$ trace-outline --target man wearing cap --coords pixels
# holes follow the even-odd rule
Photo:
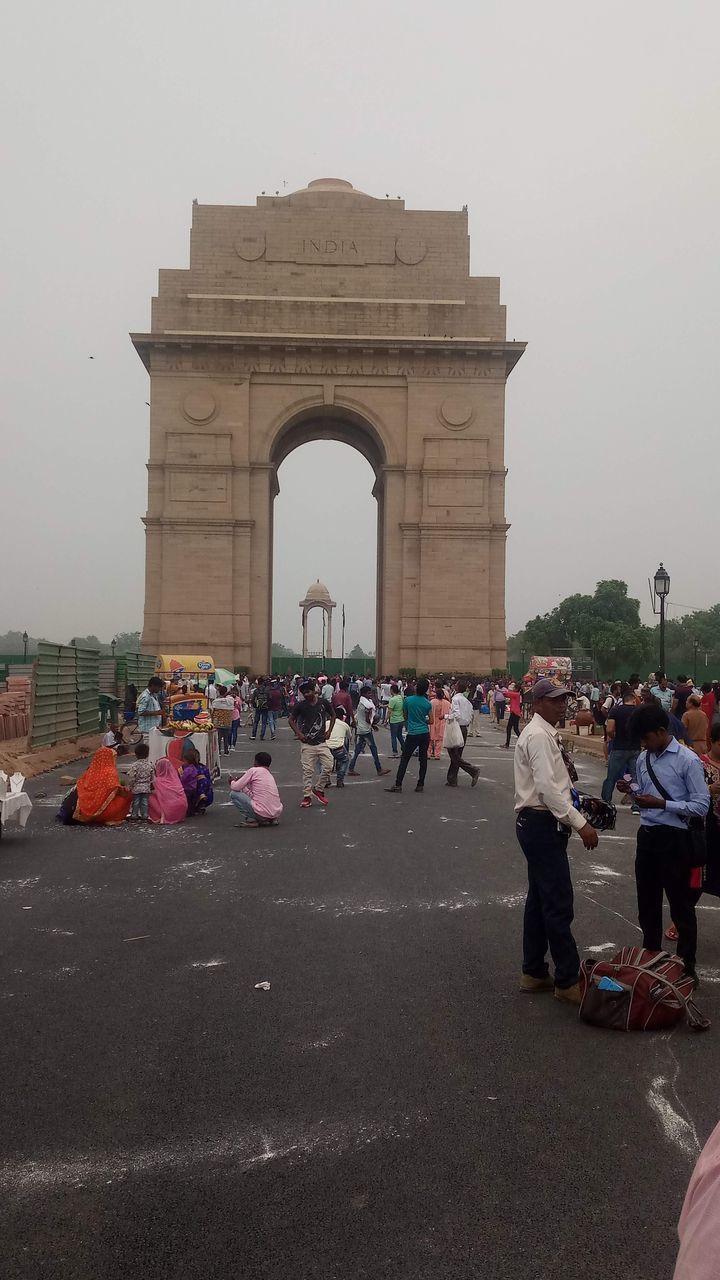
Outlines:
[[[514,757],[516,832],[528,866],[528,890],[524,912],[523,961],[520,990],[532,994],[554,990],[555,998],[579,1005],[579,956],[571,928],[573,917],[573,890],[567,853],[568,838],[575,829],[588,850],[598,845],[598,834],[573,805],[570,779],[555,726],[565,717],[569,689],[551,678],[541,678],[533,687],[534,715],[519,737]],[[550,977],[546,956],[549,948],[554,966],[554,979]]]

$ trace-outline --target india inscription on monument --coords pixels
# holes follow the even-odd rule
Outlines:
[[[219,664],[260,673],[270,666],[272,599],[272,511],[279,465],[294,448],[308,440],[337,439],[355,446],[374,466],[378,507],[377,670],[486,672],[505,665],[504,388],[525,344],[508,341],[498,279],[470,277],[467,212],[406,210],[402,199],[373,199],[340,179],[323,179],[287,196],[258,197],[255,206],[193,206],[189,269],[161,270],[150,332],[131,335],[152,382],[143,647],[149,652],[211,652]]]

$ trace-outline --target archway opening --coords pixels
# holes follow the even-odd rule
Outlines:
[[[332,655],[335,660],[342,657],[342,617],[344,605],[346,670],[353,670],[350,654],[356,645],[366,654],[377,654],[378,614],[378,531],[381,494],[369,456],[375,451],[364,441],[362,452],[352,429],[333,429],[333,436],[328,439],[327,426],[307,422],[289,438],[283,434],[276,449],[277,483],[271,520],[273,531],[272,591],[272,642],[277,662],[276,646],[282,645],[298,656],[302,650],[302,613],[299,603],[317,580],[326,586],[335,605],[332,623]],[[322,608],[312,608],[308,614],[308,653],[315,657],[328,654],[329,640],[327,616]],[[376,466],[382,465],[376,452],[373,461]]]

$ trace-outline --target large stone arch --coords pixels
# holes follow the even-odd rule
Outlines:
[[[148,651],[212,652],[219,663],[261,671],[269,667],[271,635],[272,511],[280,461],[307,439],[337,438],[359,449],[375,469],[378,504],[378,665],[389,673],[403,669],[485,671],[505,666],[504,386],[525,345],[507,342],[498,280],[470,277],[466,213],[408,211],[401,200],[377,200],[331,178],[285,197],[260,197],[252,207],[194,205],[189,271],[161,271],[150,333],[132,336],[152,379],[144,648]]]
[[[398,550],[387,544],[392,542],[393,529],[386,527],[384,495],[389,443],[378,420],[372,420],[367,409],[363,413],[342,405],[317,404],[292,411],[279,423],[271,440],[268,461],[270,465],[270,565],[267,609],[269,616],[268,626],[272,628],[273,501],[279,492],[278,471],[284,460],[297,448],[310,441],[335,440],[353,447],[368,461],[376,476],[372,492],[377,502],[376,579],[376,652],[379,662],[385,653],[392,654],[384,623],[387,609],[393,608],[387,600],[389,585],[384,572],[385,556]]]

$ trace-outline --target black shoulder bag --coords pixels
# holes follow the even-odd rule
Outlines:
[[[693,868],[704,866],[707,859],[707,847],[705,823],[703,819],[693,815],[689,818],[683,818],[687,828],[688,841],[687,866]],[[659,781],[651,765],[648,751],[646,755],[646,767],[652,783],[665,801],[672,801],[673,798]]]

